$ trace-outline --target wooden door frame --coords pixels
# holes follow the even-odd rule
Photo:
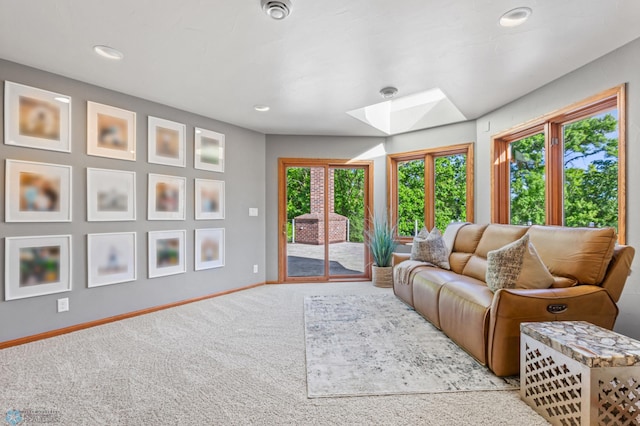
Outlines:
[[[373,198],[374,162],[370,160],[291,158],[278,158],[278,165],[278,282],[321,282],[332,281],[328,274],[324,277],[291,277],[287,278],[287,260],[286,256],[287,240],[287,219],[286,208],[287,202],[286,179],[286,171],[288,167],[322,167],[329,168],[334,167],[341,168],[356,167],[365,169],[365,194],[364,207],[365,211],[364,226],[365,234],[369,227],[369,217],[373,209]],[[370,253],[366,249],[364,260],[364,276],[351,279],[347,277],[341,277],[335,280],[345,281],[354,280],[369,280],[371,276],[371,262]],[[325,243],[325,261],[329,261],[329,245]],[[325,207],[325,224],[329,223],[329,211]],[[325,173],[325,187],[328,182],[328,173]],[[328,235],[325,229],[325,239]]]

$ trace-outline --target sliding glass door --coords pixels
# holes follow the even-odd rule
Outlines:
[[[358,162],[354,164],[332,160],[280,159],[280,212],[279,217],[281,233],[280,242],[280,268],[279,275],[280,281],[324,281],[348,279],[365,279],[369,277],[369,257],[365,246],[366,214],[370,209],[371,198],[369,188],[372,170],[368,162]]]

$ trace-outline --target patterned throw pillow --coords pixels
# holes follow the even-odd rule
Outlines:
[[[421,232],[414,238],[411,253],[411,260],[415,260],[430,263],[444,269],[450,270],[449,257],[449,251],[440,231],[435,226],[429,234],[423,237],[426,233]]]
[[[486,284],[494,292],[501,288],[548,288],[553,284],[554,279],[540,259],[533,245],[529,240],[529,235],[525,234],[523,237],[499,249],[488,252],[487,261]]]
[[[529,237],[526,233],[523,237],[496,250],[489,251],[487,255],[487,268],[485,281],[490,290],[494,292],[501,288],[506,288],[508,289],[515,288],[516,283],[522,269],[523,262],[523,258],[529,242]]]

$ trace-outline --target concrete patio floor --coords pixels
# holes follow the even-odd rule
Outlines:
[[[289,243],[287,246],[287,255],[289,276],[315,276],[324,275],[324,245],[316,245],[296,243]],[[363,243],[342,242],[344,243],[334,243],[329,245],[330,275],[360,275],[364,273],[365,267],[365,247]]]

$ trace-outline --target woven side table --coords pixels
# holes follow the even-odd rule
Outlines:
[[[559,322],[521,323],[521,398],[548,421],[556,425],[640,425],[640,342],[586,322],[578,321]]]

